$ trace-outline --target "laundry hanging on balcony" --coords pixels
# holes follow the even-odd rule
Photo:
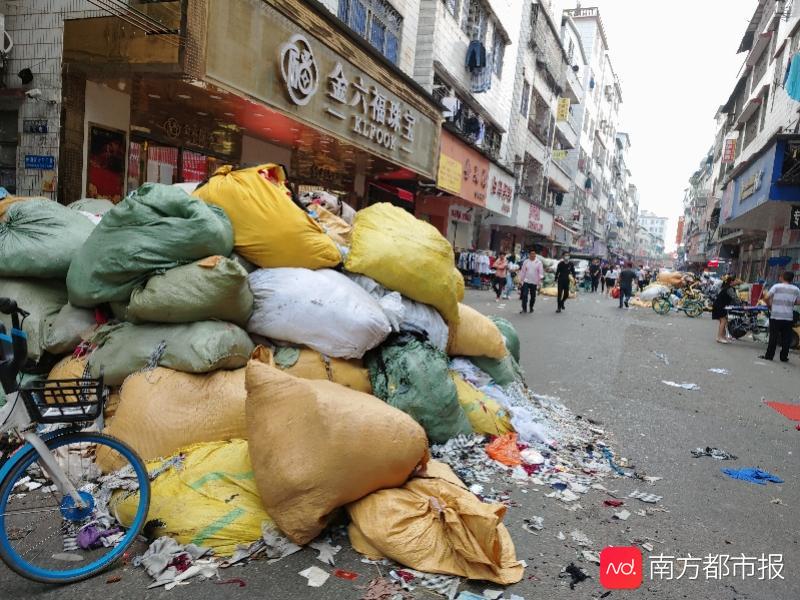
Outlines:
[[[491,87],[493,67],[493,57],[491,53],[486,53],[486,65],[481,68],[472,69],[470,72],[470,88],[473,93],[480,93],[488,91]]]
[[[483,43],[477,40],[472,40],[469,45],[466,56],[466,68],[471,71],[483,68],[487,66],[487,53]]]
[[[784,79],[784,87],[789,97],[796,101],[800,101],[800,51],[791,57]]]

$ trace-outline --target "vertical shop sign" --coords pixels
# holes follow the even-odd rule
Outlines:
[[[570,99],[567,97],[563,97],[558,99],[557,110],[557,121],[562,122],[567,121],[569,117],[570,103]]]

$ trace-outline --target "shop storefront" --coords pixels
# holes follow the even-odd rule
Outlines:
[[[416,216],[431,223],[451,242],[456,249],[468,249],[476,246],[476,224],[487,205],[487,199],[490,188],[490,161],[476,150],[448,131],[442,131],[435,193],[421,195],[417,200],[415,211]]]
[[[68,111],[67,128],[84,130],[78,185],[65,184],[73,194],[115,197],[149,181],[170,183],[203,181],[221,164],[246,165],[272,162],[284,165],[296,190],[324,189],[337,193],[357,208],[374,201],[391,201],[412,210],[417,184],[436,181],[441,116],[437,102],[421,87],[377,54],[331,15],[299,0],[251,2],[247,0],[206,0],[200,3],[172,3],[183,18],[175,22],[184,44],[177,52],[164,40],[151,40],[113,28],[107,19],[83,19],[65,23],[64,57],[71,84],[65,88],[84,87],[84,102],[72,101],[75,111]],[[67,167],[61,176],[74,179],[77,168]],[[106,109],[110,101],[125,108],[112,112]],[[88,47],[81,42],[89,37],[96,41]]]
[[[738,263],[738,270],[741,276],[748,280],[765,279],[775,282],[781,269],[800,270],[800,135],[779,135],[759,153],[734,171],[722,199],[720,226],[727,232],[739,231],[743,242]]]

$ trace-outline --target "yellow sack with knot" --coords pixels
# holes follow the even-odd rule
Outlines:
[[[500,436],[514,431],[510,421],[510,415],[499,403],[482,392],[465,380],[457,373],[451,371],[450,375],[455,384],[459,403],[464,411],[475,433],[489,435]]]
[[[193,195],[224,210],[233,225],[235,251],[244,258],[260,267],[268,268],[281,267],[297,267],[313,269],[333,267],[341,262],[341,255],[335,244],[319,224],[292,201],[289,191],[285,184],[286,178],[282,167],[272,164],[264,164],[256,167],[234,170],[229,166],[224,166],[217,170],[209,180],[194,191]]]
[[[185,448],[169,459],[147,462],[147,470],[151,473],[175,460],[176,464],[170,466],[151,482],[151,497],[147,520],[160,519],[165,525],[157,530],[157,535],[169,535],[182,544],[193,544],[214,549],[217,556],[231,556],[239,544],[248,544],[261,538],[263,522],[271,520],[263,508],[256,487],[246,440],[237,440],[199,444]],[[132,522],[139,504],[138,493],[124,499],[124,493],[118,493],[110,503],[114,516],[126,527]]]
[[[350,272],[366,275],[392,291],[396,291],[413,300],[434,306],[448,322],[458,322],[458,298],[463,295],[463,278],[454,270],[454,255],[451,245],[432,225],[418,219],[403,209],[387,203],[378,203],[357,212],[354,222],[351,247],[344,266]]]
[[[274,355],[275,365],[295,377],[314,380],[328,380],[352,389],[369,394],[373,392],[368,372],[361,360],[357,359],[346,360],[339,358],[328,357],[308,348],[282,347],[275,350]],[[263,349],[256,349],[256,355]]]
[[[411,479],[402,487],[377,491],[346,507],[352,522],[347,530],[354,549],[372,559],[388,558],[408,567],[424,572],[452,575],[507,585],[520,581],[525,567],[516,559],[514,543],[502,521],[507,509],[504,505],[483,503],[464,485],[447,465],[432,461],[427,465],[427,472]]]
[[[459,319],[457,323],[450,325],[447,353],[452,356],[483,356],[498,359],[504,358],[508,353],[502,333],[493,321],[476,310],[464,304],[458,304]]]

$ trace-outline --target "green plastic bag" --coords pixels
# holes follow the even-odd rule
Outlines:
[[[126,317],[133,322],[187,323],[205,320],[222,320],[245,326],[253,310],[253,297],[248,284],[246,270],[234,260],[218,256],[212,256],[185,266],[174,268],[150,278],[145,286],[134,290],[127,308]]]
[[[189,324],[155,324],[137,325],[126,323],[102,326],[91,339],[98,347],[89,357],[88,364],[92,377],[99,377],[102,369],[105,383],[109,385],[121,385],[127,376],[138,371],[159,366],[189,373],[204,373],[222,369],[244,368],[255,346],[245,331],[234,324],[218,321],[203,321]]]
[[[71,304],[80,307],[92,307],[105,302],[127,302],[133,290],[144,285],[151,275],[213,255],[229,256],[233,247],[233,233],[231,223],[220,208],[206,204],[177,187],[150,183],[142,186],[105,214],[103,218],[74,257],[67,276],[67,285]]]
[[[454,436],[472,433],[472,427],[458,400],[457,390],[449,374],[447,356],[429,344],[412,338],[402,337],[393,342],[382,346],[366,355],[365,362],[369,370],[374,395],[384,400],[390,405],[407,413],[423,427],[431,443],[443,443]]]
[[[507,349],[516,361],[520,361],[520,343],[518,335],[513,325],[506,318],[495,316],[491,316],[490,318],[498,328],[503,336],[505,343]]]
[[[0,276],[5,277],[65,278],[69,269],[71,261],[94,229],[93,223],[85,216],[50,200],[33,200],[13,204],[6,213],[6,222],[0,222]]]
[[[0,296],[8,297],[16,301],[17,305],[31,314],[23,322],[22,330],[27,334],[28,355],[31,360],[39,360],[46,344],[47,322],[58,315],[63,306],[67,304],[67,290],[63,281],[56,280],[32,279],[28,280],[0,278]],[[0,322],[6,326],[7,333],[11,328],[11,319],[9,315],[0,314]]]
[[[77,211],[85,212],[97,215],[103,215],[114,207],[114,203],[109,200],[105,199],[83,198],[67,205],[68,208]]]
[[[499,386],[505,386],[514,383],[524,383],[524,375],[518,362],[510,354],[502,359],[494,359],[486,357],[470,357],[469,360],[477,367],[489,375]]]
[[[44,323],[43,335],[44,337],[43,346],[46,351],[54,355],[61,355],[71,353],[83,340],[85,336],[89,336],[97,325],[94,310],[77,308],[66,303],[56,315],[47,318]]]

